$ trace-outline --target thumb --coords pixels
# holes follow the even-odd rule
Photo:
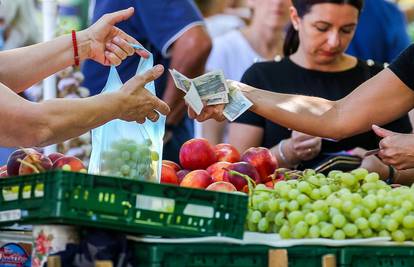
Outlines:
[[[142,86],[143,86],[152,81],[160,77],[162,74],[164,70],[163,66],[161,65],[156,65],[151,69],[147,71],[143,74],[138,74],[134,76],[134,77],[130,79],[131,82],[136,83]]]
[[[395,135],[396,133],[386,129],[380,127],[376,125],[372,125],[372,128],[375,133],[380,137],[384,138],[390,136]]]
[[[130,8],[107,14],[106,19],[108,24],[114,25],[122,21],[126,20],[133,15],[134,11],[134,9],[135,8],[131,7]]]

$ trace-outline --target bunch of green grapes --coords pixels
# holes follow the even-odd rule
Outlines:
[[[151,150],[152,142],[148,139],[141,143],[137,143],[136,141],[128,139],[122,139],[114,142],[110,145],[110,148],[102,153],[102,157],[101,174],[106,175],[110,175],[148,181],[155,181],[156,177],[155,172],[157,163],[160,159],[158,153],[155,151]]]
[[[304,171],[303,176],[296,180],[281,181],[275,184],[273,189],[269,189],[263,185],[257,185],[255,189],[251,190],[249,202],[249,207],[246,226],[249,231],[268,232],[278,232],[282,238],[328,238],[340,240],[353,238],[390,237],[395,241],[400,242],[414,239],[414,187],[404,187],[392,188],[380,179],[377,173],[369,173],[364,169],[360,168],[348,173],[333,170],[326,176],[311,170]]]

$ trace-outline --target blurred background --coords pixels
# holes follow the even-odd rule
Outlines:
[[[75,0],[0,0],[0,50],[6,50],[34,44],[63,34],[67,34],[74,30],[78,31],[87,27],[98,13],[94,9],[99,7],[99,1]],[[208,53],[215,50],[214,45],[219,44],[215,40],[232,31],[249,27],[253,22],[254,14],[260,12],[261,5],[276,5],[281,1],[265,0],[181,0],[191,2],[203,18],[205,27],[213,45],[211,49],[207,49]],[[32,101],[38,101],[53,97],[83,98],[91,95],[91,90],[84,81],[85,77],[82,67],[78,69],[71,67],[58,73],[49,79],[34,86],[25,92],[22,96]],[[47,149],[54,150],[81,158],[88,164],[91,148],[89,133],[85,135]],[[206,137],[213,143],[225,142],[226,134],[226,125],[217,125],[211,128],[196,124],[187,139],[194,137]],[[414,0],[400,0],[398,1],[387,1],[397,6],[405,20],[404,30],[408,35],[410,42],[414,42]],[[0,166],[5,163],[9,154],[15,148],[0,148]],[[204,70],[208,70],[210,62],[212,67],[217,67],[213,58],[208,60],[202,60]],[[267,58],[255,57],[250,64]],[[193,42],[194,38],[182,39],[182,42]],[[165,58],[169,57],[168,53],[160,52]],[[376,20],[385,20],[390,18],[377,17]],[[163,1],[153,1],[161,6]],[[170,6],[171,12],[175,12],[174,6]],[[231,79],[241,79],[237,75]],[[227,77],[234,74],[225,73]],[[158,19],[162,21],[162,13]],[[284,26],[288,22],[285,17]],[[275,32],[275,35],[284,33]]]

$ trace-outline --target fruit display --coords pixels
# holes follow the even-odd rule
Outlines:
[[[129,178],[134,179],[150,181],[155,181],[156,177],[157,163],[160,159],[158,153],[150,148],[152,148],[152,144],[151,140],[147,139],[143,142],[139,143],[134,140],[128,139],[120,139],[111,143],[108,149],[102,152],[101,159],[100,174],[105,175]]]
[[[378,173],[369,173],[364,169],[360,168],[350,172],[332,171],[326,176],[313,170],[306,170],[296,179],[286,180],[275,183],[273,189],[261,184],[250,190],[249,208],[246,228],[250,231],[255,231],[269,233],[273,232],[279,233],[282,238],[327,238],[340,240],[344,239],[378,237],[390,237],[393,241],[401,242],[414,239],[414,187],[400,187],[394,188],[380,180]]]
[[[248,181],[240,175],[246,175],[253,179],[255,183],[272,182],[271,176],[277,167],[277,162],[275,158],[267,148],[254,148],[247,150],[241,157],[238,150],[230,144],[220,144],[213,146],[205,139],[192,139],[184,143],[181,148],[179,154],[180,164],[166,160],[162,161],[161,183],[168,183],[182,186],[209,190],[229,192],[239,191],[244,192],[248,192]]]
[[[60,169],[69,171],[82,172],[86,172],[86,168],[82,161],[79,158],[71,156],[66,156],[60,153],[52,153],[48,155],[43,154],[41,150],[36,148],[20,148],[11,153],[7,161],[7,165],[0,167],[0,177],[7,177],[12,176],[25,175],[43,172],[49,170],[56,169]]]

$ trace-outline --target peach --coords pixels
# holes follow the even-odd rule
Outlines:
[[[49,158],[52,162],[53,163],[58,159],[65,156],[64,154],[58,152],[54,152],[48,155]]]
[[[79,158],[72,156],[65,156],[56,160],[53,164],[53,168],[56,169],[60,169],[68,171],[79,172],[86,172],[86,168],[83,163]]]
[[[187,187],[203,189],[210,185],[212,183],[212,179],[208,172],[204,170],[194,170],[187,174],[183,179],[180,184],[180,186]]]
[[[178,185],[179,184],[178,180],[179,181],[178,177],[174,168],[169,165],[163,163],[162,165],[161,176],[161,183],[166,183]]]
[[[227,171],[224,169],[228,167],[232,164],[228,162],[216,162],[207,168],[207,171],[211,176],[213,180],[213,182],[224,181],[229,182],[228,180],[224,179],[224,173]]]
[[[205,169],[213,163],[217,162],[217,158],[213,148],[206,139],[192,139],[185,142],[182,146],[179,153],[179,157],[181,165],[184,169],[194,170]]]
[[[270,180],[269,175],[273,174],[278,165],[275,157],[274,157],[269,149],[262,147],[253,147],[246,150],[242,155],[241,160],[250,164],[255,167],[259,174],[262,182],[264,183]]]
[[[172,161],[166,160],[162,160],[162,164],[164,164],[169,166],[173,168],[175,172],[177,172],[181,170],[181,167],[176,163]]]
[[[178,181],[178,184],[180,184],[183,179],[190,171],[188,170],[183,169],[177,172]]]
[[[234,185],[228,182],[220,181],[219,182],[215,182],[209,185],[206,189],[207,190],[215,191],[226,192],[233,192],[237,191],[237,190]]]
[[[238,150],[233,146],[231,144],[227,144],[223,143],[224,144],[217,144],[214,148],[217,158],[218,161],[223,161],[232,163],[239,162],[240,160],[240,154]]]
[[[43,172],[47,170],[52,169],[52,165],[53,165],[50,159],[46,156],[38,152],[34,152],[36,153],[31,153],[26,155],[22,160],[19,160],[20,162],[19,172],[18,175],[25,175],[35,173]]]
[[[223,177],[226,179],[235,186],[238,191],[241,191],[246,184],[247,186],[247,180],[243,177],[239,175],[235,174],[230,174],[229,170],[230,172],[232,170],[248,176],[254,181],[257,183],[260,182],[260,177],[257,171],[253,166],[246,162],[238,162],[236,163],[232,163],[227,169],[228,171],[225,172]]]

